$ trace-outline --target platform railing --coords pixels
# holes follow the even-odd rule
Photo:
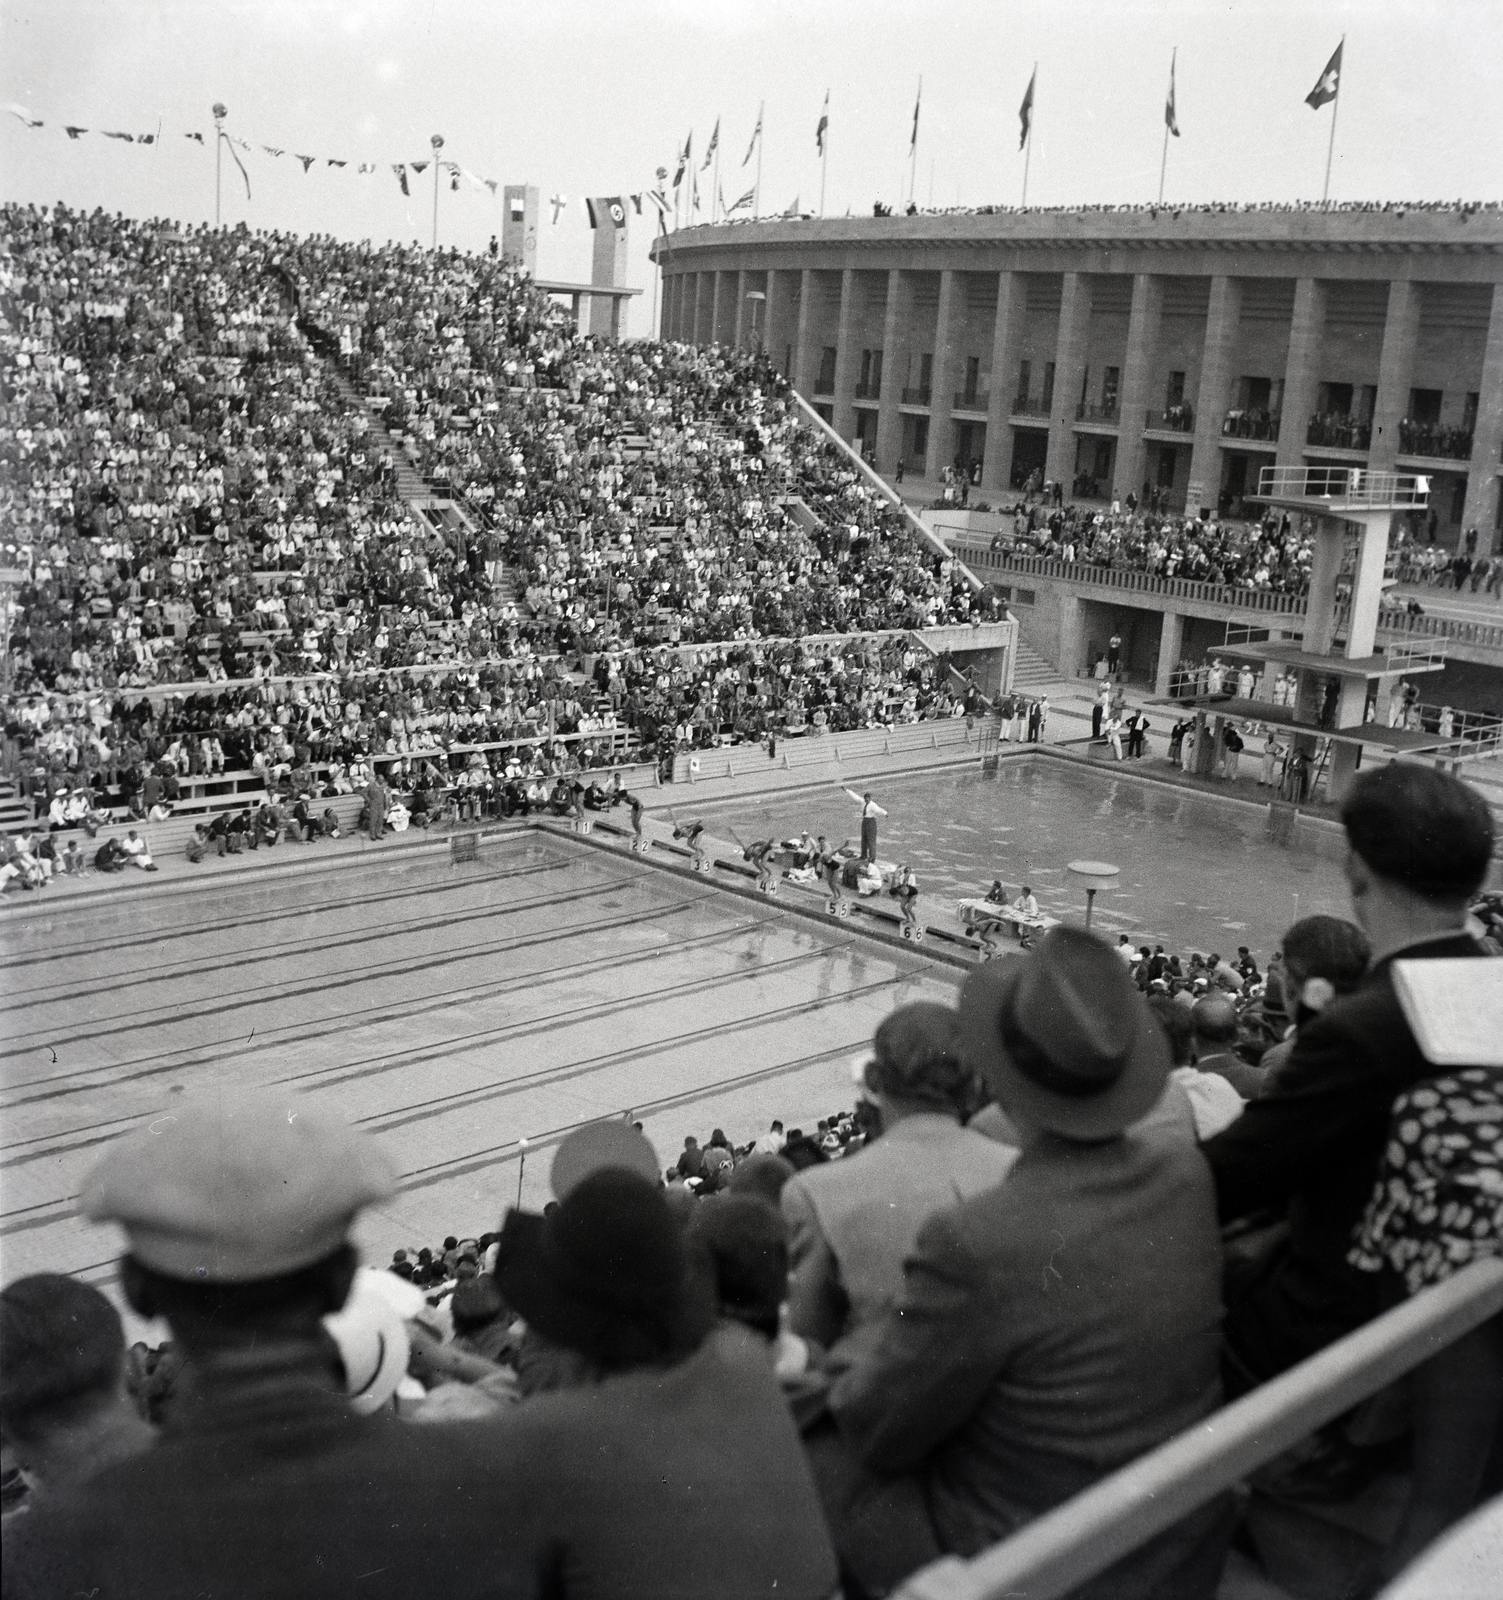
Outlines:
[[[897,1593],[897,1600],[1055,1600],[1104,1571],[1313,1432],[1420,1365],[1503,1310],[1503,1258],[1474,1261],[1451,1278],[1424,1291],[1033,1522],[1009,1539],[970,1560],[948,1557],[915,1573]]]
[[[1271,466],[1260,469],[1256,498],[1326,500],[1354,507],[1422,509],[1428,506],[1430,480],[1427,476],[1375,471],[1360,467]]]

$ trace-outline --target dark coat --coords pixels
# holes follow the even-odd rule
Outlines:
[[[1419,1051],[1392,986],[1392,960],[1485,956],[1471,936],[1462,933],[1395,953],[1376,964],[1353,994],[1339,998],[1299,1029],[1291,1055],[1263,1096],[1249,1104],[1242,1116],[1203,1147],[1215,1176],[1220,1214],[1224,1221],[1269,1209],[1288,1212],[1289,1239],[1233,1297],[1228,1320],[1228,1342],[1252,1377],[1273,1377],[1368,1320],[1383,1307],[1381,1279],[1351,1267],[1345,1258],[1374,1186],[1395,1097],[1435,1071]]]
[[[532,1595],[530,1563],[516,1542],[511,1507],[497,1499],[493,1485],[526,1472],[516,1457],[520,1442],[483,1425],[419,1426],[401,1422],[390,1412],[362,1417],[311,1373],[263,1368],[183,1392],[160,1442],[140,1456],[108,1468],[75,1493],[18,1518],[4,1540],[4,1591],[9,1600],[63,1600],[82,1594],[105,1600],[307,1600],[313,1596],[406,1600],[420,1594],[479,1600]]]

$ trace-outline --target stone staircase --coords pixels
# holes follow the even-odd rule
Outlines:
[[[1017,639],[1013,681],[1013,688],[1022,693],[1049,687],[1062,681],[1062,673],[1022,639],[1020,633]]]
[[[21,796],[15,782],[0,782],[0,833],[15,834],[34,823],[31,804]]]

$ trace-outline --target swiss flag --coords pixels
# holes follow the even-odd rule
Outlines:
[[[1315,86],[1306,98],[1306,103],[1313,109],[1317,109],[1336,98],[1338,94],[1344,39],[1330,59]]]

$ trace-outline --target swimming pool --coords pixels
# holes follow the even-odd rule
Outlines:
[[[1288,845],[1270,838],[1264,810],[1046,758],[1003,760],[992,773],[975,767],[874,779],[864,785],[890,814],[879,823],[879,856],[913,865],[923,894],[921,915],[940,922],[956,897],[983,894],[996,877],[1011,887],[1029,882],[1045,911],[1077,921],[1084,911],[1084,889],[1065,869],[1072,859],[1106,860],[1122,868],[1115,886],[1097,894],[1093,924],[1100,932],[1224,954],[1245,943],[1264,960],[1296,917],[1319,913],[1351,915],[1342,869],[1344,843],[1336,829],[1300,820]],[[804,828],[835,841],[859,838],[859,807],[836,786],[783,795],[674,806],[679,817],[702,814],[713,832],[752,838],[796,835]]]

